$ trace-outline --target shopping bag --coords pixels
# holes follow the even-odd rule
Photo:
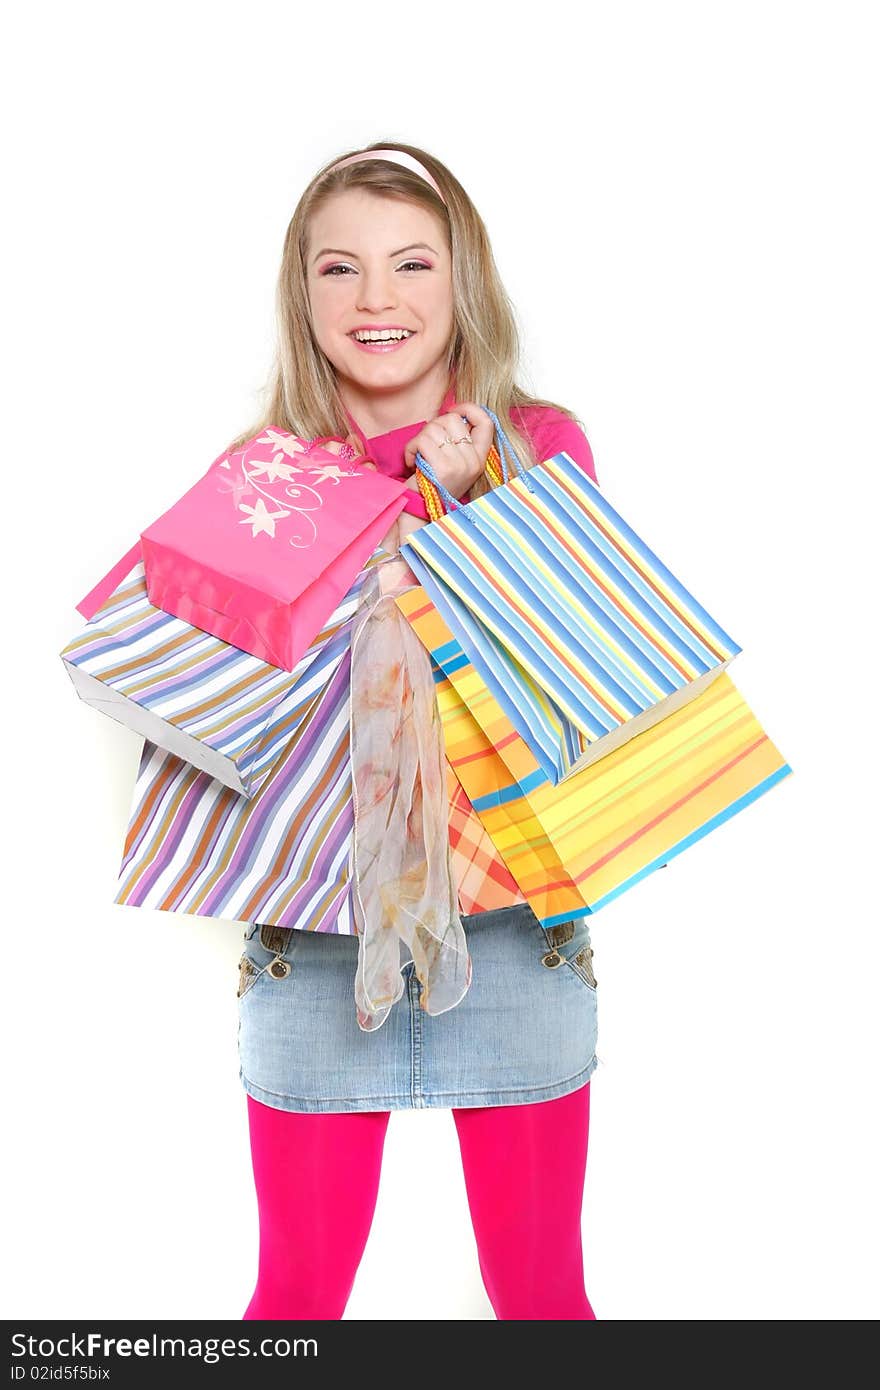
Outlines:
[[[290,673],[404,507],[410,492],[405,485],[355,460],[271,426],[234,451],[223,453],[185,495],[140,534],[149,602],[163,610]]]
[[[525,902],[524,897],[470,802],[453,769],[447,761],[448,778],[450,863],[457,887],[460,911],[464,916],[507,908]]]
[[[282,926],[297,926],[307,919],[315,930],[354,936],[348,849],[353,825],[349,742],[350,640],[353,612],[336,629],[315,638],[316,656],[296,688],[298,704],[290,713],[292,732],[270,773],[253,797],[246,798],[182,759],[145,739],[136,780],[114,902],[120,905]],[[379,558],[374,555],[357,577],[345,601],[355,604],[367,574]]]
[[[548,777],[424,591],[416,586],[396,600],[432,657],[447,758],[485,828],[538,919],[546,926],[594,913],[761,796],[792,771],[725,671],[687,703],[558,785]]]
[[[564,452],[514,476],[507,468],[508,446],[494,415],[507,481],[464,506],[457,506],[410,534],[400,551],[520,736],[530,745],[546,775],[556,784],[596,761],[700,694],[722,672],[741,649],[605,499],[591,478]]]
[[[313,644],[301,655],[293,672],[281,670],[153,606],[148,598],[143,563],[138,561],[60,654],[78,695],[86,702],[149,739],[153,745],[177,756],[247,798],[258,792],[290,739],[302,703],[302,679],[329,639],[354,615],[356,593],[344,597]]]

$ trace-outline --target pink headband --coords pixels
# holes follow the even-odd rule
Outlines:
[[[445,204],[445,199],[436,181],[423,165],[413,157],[402,151],[390,149],[375,149],[358,153],[348,157],[331,166],[332,170],[343,168],[348,165],[367,160],[376,159],[385,160],[409,169],[419,175],[430,184]]]

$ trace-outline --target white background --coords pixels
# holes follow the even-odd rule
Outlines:
[[[274,289],[284,231],[304,184],[326,158],[375,139],[401,139],[431,150],[461,178],[485,220],[525,336],[524,384],[576,410],[585,421],[603,491],[744,648],[731,673],[794,775],[594,919],[601,1064],[594,1076],[583,1228],[588,1292],[601,1319],[864,1319],[876,1317],[878,994],[876,667],[878,285],[876,7],[851,3],[663,3],[403,6],[176,5],[30,4],[5,23],[4,408],[5,730],[5,1244],[6,1317],[240,1318],[255,1285],[257,1217],[236,1051],[238,923],[143,911],[112,904],[141,739],[78,700],[57,653],[83,623],[73,606],[252,416],[271,353]],[[393,1114],[376,1218],[346,1317],[488,1319],[449,1111]],[[416,1201],[412,1175],[423,1162],[443,1176],[432,1208]]]

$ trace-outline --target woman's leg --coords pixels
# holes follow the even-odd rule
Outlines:
[[[498,1320],[596,1319],[584,1287],[581,1220],[589,1128],[590,1082],[569,1094],[549,1101],[517,1105],[454,1109],[470,1212],[477,1244],[481,1274]]]
[[[259,1271],[257,1285],[243,1319],[304,1319],[337,1320],[342,1318],[368,1237],[377,1198],[385,1136],[391,1112],[307,1113],[283,1111],[268,1106],[247,1095],[250,1142],[259,1216]]]

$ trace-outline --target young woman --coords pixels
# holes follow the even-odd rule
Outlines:
[[[545,930],[525,902],[467,804],[443,790],[442,866],[458,873],[454,926],[466,943],[467,975],[440,1012],[427,1007],[424,959],[414,950],[396,973],[399,997],[372,1020],[351,1003],[360,939],[348,896],[352,821],[348,809],[318,796],[308,814],[315,845],[304,870],[308,906],[292,928],[253,923],[246,929],[239,984],[239,1048],[260,1221],[259,1274],[245,1318],[342,1318],[364,1248],[375,1208],[386,1128],[392,1109],[443,1106],[454,1114],[483,1281],[498,1319],[593,1319],[582,1276],[581,1215],[588,1140],[590,1077],[597,1064],[597,994],[586,918]],[[272,424],[302,436],[347,438],[368,465],[405,482],[412,498],[383,544],[392,562],[401,540],[428,519],[413,470],[418,451],[453,495],[466,502],[487,489],[485,470],[496,416],[523,467],[565,450],[596,479],[590,447],[573,414],[549,402],[532,398],[516,385],[518,342],[513,312],[499,278],[483,222],[462,186],[442,163],[418,148],[391,142],[367,147],[322,168],[303,193],[286,234],[278,290],[279,347],[266,412],[231,448]],[[367,702],[354,708],[351,737],[371,715]],[[438,846],[430,836],[424,854],[436,858]]]

